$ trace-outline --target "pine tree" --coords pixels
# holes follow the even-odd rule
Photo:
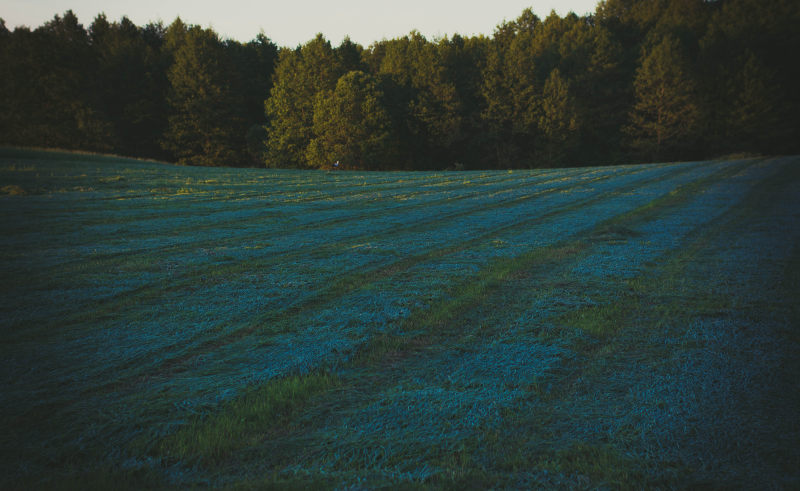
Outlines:
[[[245,136],[247,160],[246,165],[263,166],[266,150],[265,143],[267,136],[265,126],[267,121],[264,109],[264,101],[272,86],[272,79],[278,52],[277,48],[267,36],[261,33],[254,40],[244,44],[233,41],[226,41],[225,46],[226,55],[231,58],[232,71],[229,75],[232,90],[236,97],[232,103],[237,104],[236,113],[242,121],[246,130]]]
[[[778,86],[768,68],[749,50],[745,50],[738,64],[738,68],[731,78],[730,89],[731,104],[728,111],[728,140],[735,150],[770,153],[775,142],[786,136],[781,124],[784,119],[783,108],[779,105],[782,99]]]
[[[540,25],[539,19],[527,10],[515,23],[501,25],[497,31],[487,55],[486,68],[483,74],[482,94],[486,103],[481,116],[488,127],[490,145],[494,147],[494,155],[495,165],[499,167],[520,166],[528,166],[533,160],[538,136],[539,104],[540,86],[537,80],[537,62],[534,53],[535,33]]]
[[[158,157],[161,152],[158,146],[158,139],[166,127],[166,101],[164,95],[166,84],[166,68],[158,51],[158,47],[151,46],[144,38],[144,31],[136,26],[125,16],[120,22],[109,23],[104,15],[99,15],[90,27],[92,47],[98,59],[95,96],[104,115],[113,124],[114,151],[125,155]]]
[[[660,43],[654,46],[650,52],[646,53],[636,74],[634,85],[636,101],[630,116],[631,124],[627,129],[632,139],[631,145],[647,159],[680,158],[695,140],[699,113],[694,82],[682,56],[678,41],[671,37],[665,37]]]
[[[482,76],[486,63],[486,54],[491,41],[484,36],[465,38],[456,34],[449,40],[445,38],[440,42],[438,47],[441,59],[446,71],[446,77],[453,85],[460,103],[458,112],[460,124],[456,139],[450,147],[449,160],[462,164],[469,168],[485,167],[489,159],[485,149],[488,145],[486,126],[480,117],[485,104],[481,92]]]
[[[586,71],[579,75],[579,82],[573,85],[578,103],[581,120],[590,124],[581,124],[580,149],[580,161],[585,164],[614,161],[619,162],[623,157],[623,129],[628,121],[628,113],[633,104],[633,70],[629,71],[622,63],[623,49],[619,42],[613,38],[608,30],[602,27],[595,27],[592,32],[592,47]]]
[[[174,155],[183,164],[216,166],[227,165],[239,165],[247,159],[244,155],[246,130],[245,124],[236,112],[235,96],[226,77],[231,71],[231,67],[227,64],[223,46],[214,31],[194,26],[179,36],[172,66],[169,71],[170,90],[169,99],[171,110],[168,127],[162,142],[163,147]]]
[[[800,79],[800,66],[789,53],[800,51],[800,37],[797,26],[800,21],[800,9],[795,1],[729,0],[721,4],[709,21],[704,36],[700,42],[701,53],[702,97],[708,109],[704,123],[708,129],[710,145],[716,155],[745,150],[769,153],[795,153],[800,147],[800,96],[796,88]]]
[[[113,146],[111,126],[98,110],[95,76],[97,62],[88,34],[73,12],[68,10],[63,16],[57,16],[32,32],[27,29],[16,29],[8,41],[8,63],[3,65],[4,91],[2,98],[7,101],[0,106],[11,134],[1,137],[17,144],[102,151],[109,151]]]
[[[574,154],[577,143],[576,139],[578,135],[579,123],[574,98],[571,94],[568,82],[561,76],[560,72],[556,67],[551,73],[544,85],[541,101],[541,111],[539,121],[539,128],[543,134],[544,144],[544,152],[548,165],[559,164]]]

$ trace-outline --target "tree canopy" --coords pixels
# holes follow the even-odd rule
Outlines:
[[[347,39],[335,47],[321,35],[296,48],[279,48],[262,33],[248,43],[221,38],[212,30],[182,23],[135,25],[126,17],[112,22],[101,13],[86,28],[70,10],[37,28],[15,27],[12,32],[0,18],[0,61],[5,73],[0,79],[0,144],[88,150],[165,159],[186,164],[312,168],[325,168],[338,159],[348,169],[415,169],[535,167],[715,157],[733,152],[794,153],[800,149],[800,68],[791,55],[800,49],[800,4],[787,0],[603,0],[594,14],[539,17],[527,8],[518,18],[499,24],[491,36],[455,36],[429,40],[417,32],[364,47]]]

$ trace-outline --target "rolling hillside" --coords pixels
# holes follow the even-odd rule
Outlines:
[[[0,487],[221,486],[373,487],[407,485],[442,487],[794,487],[800,485],[799,354],[800,310],[800,157],[789,157],[508,172],[373,173],[179,167],[121,158],[5,149],[0,152],[0,245],[2,354],[0,358]]]

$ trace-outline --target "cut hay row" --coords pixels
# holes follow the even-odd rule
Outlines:
[[[743,464],[748,458],[776,484],[797,476],[778,469],[796,457],[797,427],[771,424],[753,410],[769,391],[786,387],[796,335],[786,334],[797,315],[790,298],[797,285],[788,279],[798,244],[798,159],[793,158],[516,172],[444,173],[338,173],[176,168],[152,163],[17,154],[0,157],[0,179],[27,192],[0,197],[5,234],[0,240],[4,282],[0,299],[2,417],[9,429],[2,438],[5,482],[38,484],[123,478],[134,484],[159,486],[288,484],[371,487],[412,483],[445,486],[474,482],[487,487],[688,486],[709,481],[726,485],[748,477]],[[776,444],[755,443],[730,451],[734,422],[755,436],[779,438]],[[784,414],[795,396],[780,393],[766,416]],[[728,417],[713,417],[725,398],[733,401]],[[759,390],[751,380],[772,373],[768,386]]]

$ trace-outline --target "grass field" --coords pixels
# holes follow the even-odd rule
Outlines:
[[[158,163],[106,157],[4,149],[0,153],[1,381],[0,488],[286,487],[345,488],[413,487],[578,488],[800,488],[800,157],[507,172],[402,173],[317,172],[176,167]]]

